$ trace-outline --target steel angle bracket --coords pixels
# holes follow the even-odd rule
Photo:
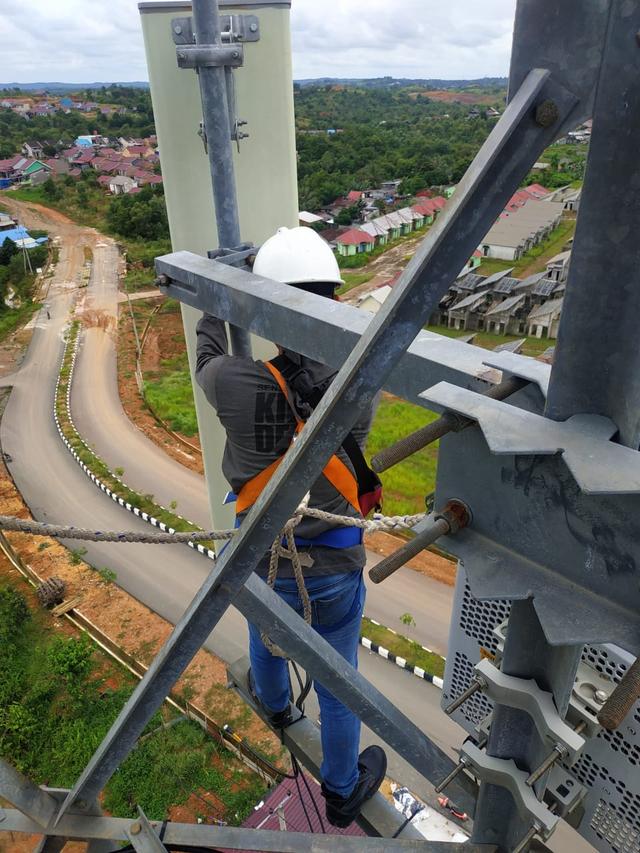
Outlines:
[[[530,823],[539,827],[539,832],[545,840],[552,834],[559,819],[546,805],[538,800],[534,791],[525,784],[529,773],[519,770],[513,759],[501,759],[490,756],[470,741],[465,741],[460,750],[460,755],[464,760],[467,767],[483,782],[507,789],[511,794],[521,817],[530,819]]]
[[[576,760],[586,741],[560,717],[554,703],[552,694],[542,690],[533,679],[524,679],[504,674],[488,660],[479,661],[474,670],[483,682],[483,692],[496,703],[525,711],[531,716],[540,735],[547,738],[552,746],[559,742],[567,751],[569,764]]]
[[[178,66],[183,69],[195,69],[203,67],[226,67],[235,68],[243,65],[244,59],[243,46],[239,44],[227,44],[219,45],[214,44],[210,45],[187,45],[178,47],[176,52]]]
[[[498,369],[503,372],[503,380],[510,376],[526,379],[537,386],[546,400],[552,366],[533,358],[506,351],[494,353],[485,363],[488,367]]]
[[[551,645],[612,642],[638,655],[640,648],[640,453],[609,440],[616,430],[610,419],[594,415],[577,415],[564,422],[558,422],[441,382],[421,395],[423,399],[476,421],[479,425],[441,440],[436,495],[438,506],[454,498],[469,506],[473,523],[453,537],[445,539],[445,547],[465,565],[473,595],[480,600],[532,598],[547,639]]]
[[[221,35],[223,43],[256,42],[260,40],[260,29],[259,18],[255,15],[245,15],[236,14],[232,15],[220,15]],[[178,17],[171,20],[171,27],[173,42],[178,46],[195,44],[195,36],[192,17]]]

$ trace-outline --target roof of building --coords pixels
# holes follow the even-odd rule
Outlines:
[[[308,224],[312,224],[324,221],[322,217],[310,212],[306,211],[300,211],[298,217],[299,221]]]
[[[382,305],[392,291],[392,287],[389,285],[384,285],[361,297],[358,301],[358,306],[361,306],[367,299],[372,298],[381,305]]]
[[[520,293],[509,297],[502,301],[496,303],[490,307],[485,316],[493,316],[514,310],[518,306],[525,301],[525,294]]]
[[[441,211],[445,206],[447,201],[443,196],[437,196],[431,199],[432,203]]]
[[[376,220],[372,221],[359,226],[360,230],[364,231],[373,237],[384,236],[388,233],[388,229],[384,228],[379,224],[376,224]]]
[[[26,246],[27,248],[31,248],[36,245],[36,241],[31,238],[26,228],[22,226],[17,226],[16,228],[4,231],[0,231],[0,245],[1,247],[8,238],[19,246]]]
[[[493,352],[504,352],[519,353],[526,342],[526,338],[524,338],[514,341],[506,342],[495,347]]]
[[[503,214],[488,232],[484,239],[483,244],[517,248],[538,232],[540,228],[549,226],[561,215],[562,207],[559,203],[542,201],[529,201],[520,208],[508,214]]]
[[[528,320],[539,318],[555,314],[559,314],[562,308],[563,302],[563,297],[551,300],[550,300],[532,309],[528,316]]]
[[[473,293],[465,297],[453,306],[451,310],[455,311],[459,309],[473,310],[481,304],[490,292],[488,290],[484,290],[478,293]]]
[[[309,791],[304,783],[297,786],[293,780],[286,780],[271,790],[262,802],[257,805],[242,825],[247,828],[280,831],[280,820],[283,819],[286,830],[291,832],[318,833],[322,832],[317,812],[324,816],[325,807],[319,784],[306,774]],[[344,829],[336,828],[323,819],[325,834],[340,836],[363,837],[367,834],[355,823]]]
[[[348,193],[346,197],[350,203],[355,203],[359,202],[362,198],[363,192],[354,190]]]
[[[563,264],[568,261],[571,255],[571,250],[567,250],[559,253],[551,258],[547,263],[547,267],[553,264]]]
[[[124,186],[128,186],[134,183],[133,179],[127,176],[117,175],[116,176],[109,178],[109,185]]]
[[[336,242],[345,245],[358,245],[362,243],[369,243],[373,242],[372,235],[358,228],[352,228],[337,238]]]
[[[458,280],[453,287],[454,290],[459,291],[475,291],[486,282],[486,277],[473,273],[468,273]]]

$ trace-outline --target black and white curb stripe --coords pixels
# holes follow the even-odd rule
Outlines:
[[[360,637],[360,645],[383,658],[395,664],[399,667],[432,684],[439,689],[443,689],[443,679],[425,672],[422,668],[410,664],[403,658],[394,654],[385,648],[373,642],[369,639],[365,637]]]
[[[60,371],[57,379],[54,397],[54,418],[57,430],[61,439],[70,453],[84,472],[97,487],[123,508],[164,532],[175,533],[175,529],[129,503],[103,483],[80,458],[64,434],[57,413],[57,404],[60,381]],[[71,416],[71,390],[80,334],[76,336],[67,383],[66,404],[67,418],[77,438],[89,452],[95,456],[94,451],[89,447],[77,430]],[[199,543],[188,542],[187,545],[213,561],[217,558],[215,552],[206,548]],[[61,370],[64,363],[69,343],[68,339],[64,349]]]

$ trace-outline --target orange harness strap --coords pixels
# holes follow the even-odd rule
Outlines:
[[[360,514],[357,480],[346,465],[334,454],[323,470],[323,475],[356,511]],[[241,489],[237,497],[236,508],[236,513],[241,514],[250,508],[256,501],[283,460],[284,455],[272,463],[265,469],[246,483]],[[281,373],[269,362],[264,363],[276,381],[282,392],[290,403],[295,415],[295,410],[290,399],[288,387]],[[302,429],[305,423],[296,414],[297,425],[296,430],[296,436]]]

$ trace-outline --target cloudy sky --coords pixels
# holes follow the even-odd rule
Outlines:
[[[506,75],[508,68],[515,0],[373,0],[292,0],[292,18],[295,78],[331,76],[354,77],[396,76],[400,77],[465,78]],[[0,83],[48,81],[77,82],[146,80],[147,76],[136,0],[0,0],[0,31],[3,45],[0,54]]]

